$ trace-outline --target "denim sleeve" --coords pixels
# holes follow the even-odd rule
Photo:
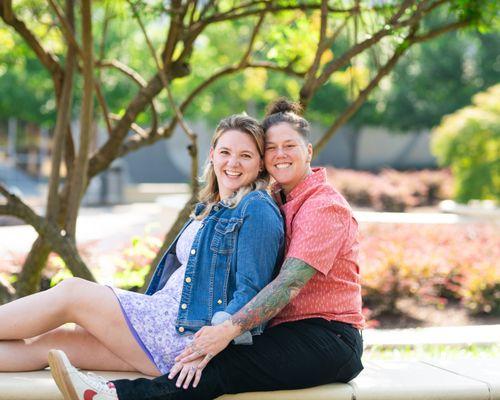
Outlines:
[[[277,208],[266,200],[259,198],[251,198],[245,207],[242,226],[239,231],[236,252],[236,289],[225,310],[229,314],[233,315],[245,305],[263,288],[272,280],[274,271],[284,242],[284,232],[283,221]]]

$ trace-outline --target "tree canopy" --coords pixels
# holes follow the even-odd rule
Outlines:
[[[338,130],[355,116],[361,107],[412,49],[448,33],[465,29],[484,30],[497,23],[500,4],[494,0],[174,0],[168,2],[153,0],[99,1],[41,0],[0,0],[0,42],[8,45],[0,51],[3,63],[0,72],[9,95],[2,97],[1,117],[24,116],[52,126],[51,167],[46,214],[42,217],[0,183],[0,214],[14,215],[32,225],[39,234],[23,267],[17,286],[17,295],[25,295],[37,289],[41,271],[50,252],[57,251],[74,274],[93,281],[93,275],[76,251],[75,227],[81,200],[91,180],[108,169],[114,161],[131,152],[171,137],[176,127],[180,127],[190,142],[187,151],[190,155],[192,196],[165,239],[160,255],[184,221],[198,193],[198,137],[184,117],[206,115],[216,119],[245,109],[253,114],[278,95],[287,95],[301,102],[307,113],[316,114],[326,127],[315,147],[317,154]],[[106,127],[107,137],[103,143],[95,144],[95,121]],[[375,118],[384,113],[375,102]],[[78,133],[70,122],[78,117]]]

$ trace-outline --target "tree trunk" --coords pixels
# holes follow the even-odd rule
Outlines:
[[[51,165],[52,169],[49,181],[49,188],[47,204],[47,218],[57,225],[61,219],[60,208],[60,198],[58,192],[60,181],[60,167],[63,151],[65,144],[65,136],[70,133],[68,130],[71,114],[73,95],[73,78],[76,65],[76,50],[69,42],[66,60],[64,79],[62,86],[61,95],[58,101],[58,108],[57,119],[52,142],[52,154]],[[39,236],[33,245],[25,261],[16,286],[17,290],[16,297],[22,297],[37,292],[40,287],[41,273],[46,264],[49,255],[51,251],[51,246]],[[73,0],[66,0],[66,14],[71,27],[74,28],[74,4]]]
[[[15,291],[14,290],[11,285],[0,276],[0,305],[7,303],[13,299]]]
[[[40,290],[41,272],[46,264],[49,255],[51,251],[51,246],[48,244],[39,236],[35,241],[24,263],[18,280],[15,286],[16,288],[16,297],[20,298],[34,293]]]
[[[92,48],[93,44],[92,35],[91,10],[91,0],[82,0],[81,4],[82,26],[83,74],[83,92],[82,105],[80,117],[80,143],[77,156],[74,163],[74,167],[70,182],[70,189],[67,213],[66,218],[66,231],[70,238],[76,242],[75,234],[76,232],[76,222],[81,200],[87,185],[87,176],[89,157],[89,151],[93,133],[92,125],[93,111],[93,88],[94,84],[93,69],[93,53]]]

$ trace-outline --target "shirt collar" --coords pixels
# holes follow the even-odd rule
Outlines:
[[[307,188],[315,186],[322,184],[326,182],[326,169],[321,167],[312,168],[312,174],[307,175],[305,179],[298,184],[286,197],[286,201],[290,201],[299,196]],[[272,185],[272,192],[276,200],[281,204],[281,201],[279,193],[282,189],[280,185],[277,182]]]

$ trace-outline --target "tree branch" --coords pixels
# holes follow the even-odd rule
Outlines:
[[[262,68],[285,73],[295,76],[299,78],[303,78],[305,73],[294,71],[291,66],[282,67],[270,62],[249,62],[245,67],[240,69],[236,65],[224,68],[220,70],[203,82],[191,92],[187,98],[181,104],[180,108],[183,112],[194,99],[198,95],[216,81],[221,78],[240,71],[247,68]],[[119,157],[123,156],[142,147],[153,144],[159,140],[166,139],[170,137],[177,123],[176,117],[173,117],[168,126],[160,128],[156,131],[152,129],[148,130],[146,137],[139,135],[130,137],[123,145],[120,150]]]
[[[81,0],[83,59],[83,94],[80,118],[80,142],[72,175],[70,181],[70,191],[68,199],[68,206],[66,218],[66,229],[70,238],[75,239],[76,223],[81,200],[87,186],[87,177],[89,150],[93,135],[92,121],[93,119],[93,95],[94,81],[93,68],[94,64],[93,57],[93,44],[91,14],[91,0]]]
[[[27,27],[25,23],[16,17],[12,9],[12,0],[0,0],[0,16],[8,26],[12,26],[17,33],[23,38],[28,45],[35,53],[37,57],[44,67],[51,73],[53,79],[57,84],[63,73],[62,68],[58,62],[57,57],[44,49],[35,36]]]
[[[102,60],[96,62],[96,67],[101,68],[113,68],[117,70],[132,80],[141,87],[143,88],[147,86],[146,80],[136,71],[127,65],[119,61],[114,59],[115,60]]]
[[[302,10],[302,11],[311,10],[316,10],[321,9],[322,3],[320,2],[316,4],[305,4],[277,5],[266,0],[261,1],[253,1],[241,6],[232,8],[231,10],[224,13],[216,14],[199,21],[201,23],[208,24],[240,18],[258,14],[264,10],[273,13],[277,13],[285,11]],[[338,8],[327,6],[328,12],[331,13],[337,13],[341,14],[346,13],[352,13],[355,8]]]
[[[428,13],[438,5],[435,5],[446,0],[441,0],[427,7],[429,1],[423,0],[418,5],[417,9],[411,17],[402,21],[394,17],[403,15],[400,9],[395,13],[384,27],[367,39],[353,46],[341,56],[328,64],[309,90],[308,97],[301,98],[301,101],[304,105],[308,103],[316,89],[325,83],[333,73],[345,65],[354,57],[373,45],[377,43],[383,38],[391,34],[396,29],[415,25]]]
[[[117,70],[135,82],[139,87],[143,88],[147,86],[146,80],[137,72],[130,67],[123,63],[117,60],[104,60],[96,62],[96,67],[107,68],[113,68]],[[157,108],[153,97],[150,102],[151,108],[152,120],[152,124],[151,131],[156,131],[158,126],[158,117]]]
[[[413,40],[414,43],[419,43],[427,41],[436,37],[443,34],[465,27],[469,25],[469,21],[457,21],[447,25],[437,28],[423,34],[416,36]]]
[[[197,136],[188,126],[184,119],[181,111],[176,104],[164,69],[156,56],[155,50],[148,36],[142,21],[131,0],[127,0],[133,11],[135,17],[139,24],[144,36],[149,49],[154,60],[162,82],[166,90],[171,105],[175,113],[175,115],[179,123],[191,142],[188,149],[191,159],[191,182],[193,195],[197,194],[199,185],[197,177],[198,175],[198,159]]]
[[[61,25],[61,30],[68,44],[74,47],[81,58],[83,58],[83,52],[76,39],[74,35],[74,30],[68,20],[64,16],[62,11],[57,3],[53,0],[48,0],[50,5],[54,11]]]
[[[401,57],[411,45],[417,28],[414,26],[404,42],[397,47],[393,55],[376,74],[376,75],[363,90],[361,90],[358,96],[336,120],[328,129],[321,138],[314,146],[315,150],[315,154],[319,154],[331,138],[338,130],[342,126],[350,119],[366,100],[368,96],[378,85],[381,79],[390,73],[398,61]]]
[[[326,50],[331,47],[338,36],[345,27],[353,14],[349,14],[340,25],[333,33],[331,37],[327,38],[327,25],[328,21],[327,8],[324,3],[321,12],[321,19],[320,34],[318,44],[313,62],[307,71],[305,76],[305,80],[300,92],[301,102],[305,107],[307,104],[301,100],[312,97],[311,91],[314,90],[317,72],[320,66],[321,58]]]
[[[0,184],[0,193],[7,199],[7,203],[0,205],[0,215],[12,215],[22,220],[34,228],[40,236],[44,238],[61,257],[74,276],[78,276],[91,281],[96,281],[94,277],[79,255],[75,245],[69,237],[65,236],[65,232],[60,230],[57,225],[38,215],[18,197],[8,191],[4,186]]]
[[[167,70],[170,66],[170,63],[172,59],[175,48],[178,42],[183,29],[183,24],[182,22],[185,15],[181,13],[182,7],[182,0],[171,0],[171,19],[168,33],[167,38],[161,58],[164,65]],[[138,14],[133,4],[128,0],[127,0],[133,12],[134,17],[137,19]],[[157,54],[154,54],[155,59]],[[142,25],[142,20],[140,24]]]
[[[73,78],[77,63],[76,58],[76,50],[72,43],[68,44],[64,77],[61,95],[58,108],[56,123],[52,140],[51,171],[50,175],[47,202],[47,218],[52,222],[57,223],[56,219],[59,212],[60,203],[58,193],[60,182],[60,170],[65,139],[71,120],[71,113],[73,102]],[[67,0],[66,5],[69,21],[69,29],[73,29],[74,23],[74,6],[73,1]]]

